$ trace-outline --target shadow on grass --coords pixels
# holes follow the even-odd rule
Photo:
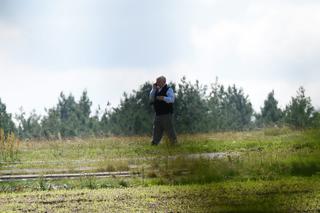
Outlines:
[[[308,158],[310,159],[306,159],[296,160],[291,162],[291,175],[298,176],[311,176],[320,173],[320,159],[318,158]]]

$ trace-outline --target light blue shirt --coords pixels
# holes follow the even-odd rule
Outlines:
[[[166,97],[165,95],[164,100],[166,103],[174,103],[175,97],[174,93],[172,88],[169,87],[166,93]],[[156,89],[152,89],[150,92],[149,97],[150,102],[153,102],[155,97],[156,91]],[[158,92],[160,92],[162,88],[160,88]]]

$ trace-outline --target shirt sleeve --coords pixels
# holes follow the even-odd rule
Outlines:
[[[149,98],[150,103],[153,103],[154,102],[156,90],[154,89],[153,89],[150,91]]]
[[[168,95],[164,97],[164,101],[167,103],[174,103],[175,97],[174,93],[172,88],[169,88],[167,91],[166,95]]]

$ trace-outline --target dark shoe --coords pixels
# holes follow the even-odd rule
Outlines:
[[[152,141],[151,144],[153,146],[157,146],[158,144]]]

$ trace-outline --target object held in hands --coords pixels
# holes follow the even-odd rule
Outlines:
[[[155,82],[153,85],[153,89],[157,89],[157,84]]]
[[[157,96],[157,98],[156,96],[157,100],[164,100],[164,96]]]

